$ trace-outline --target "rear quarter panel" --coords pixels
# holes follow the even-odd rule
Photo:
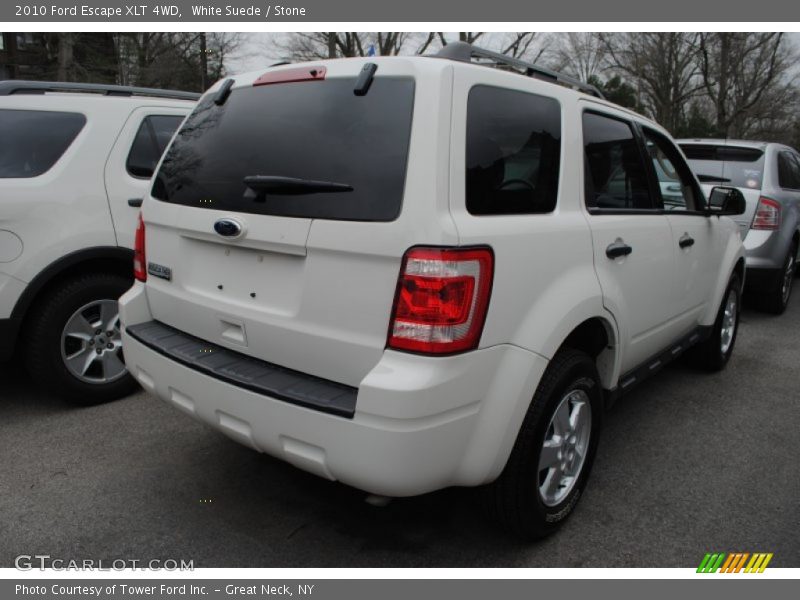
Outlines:
[[[551,359],[571,331],[587,319],[600,316],[605,322],[613,340],[616,327],[613,318],[603,307],[602,294],[594,269],[591,230],[578,205],[582,200],[582,161],[574,158],[584,155],[576,129],[579,123],[576,95],[572,91],[534,80],[483,69],[487,73],[455,75],[450,191],[450,208],[462,245],[489,244],[495,253],[495,270],[490,305],[481,341],[481,347],[509,343]],[[554,211],[546,214],[475,216],[467,211],[465,202],[466,134],[467,101],[469,89],[477,84],[492,85],[555,98],[561,105],[562,134],[558,202]],[[603,385],[612,387],[613,367],[605,375]]]

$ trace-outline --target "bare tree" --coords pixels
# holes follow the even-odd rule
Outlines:
[[[545,52],[547,47],[547,37],[537,32],[521,32],[499,33],[475,32],[457,32],[457,40],[473,44],[479,41],[481,46],[515,58],[523,58],[535,61],[539,60]],[[445,46],[453,40],[449,39],[448,34],[443,32],[436,32],[428,35],[437,37],[441,47]]]
[[[558,35],[550,53],[555,69],[564,72],[577,78],[582,81],[588,81],[602,72],[606,66],[606,49],[603,40],[599,34],[588,32],[571,32]]]
[[[671,131],[676,131],[684,120],[687,104],[700,90],[701,84],[698,78],[696,34],[680,32],[638,33],[598,34],[610,66],[632,81],[637,89],[637,104],[645,108],[655,120]]]
[[[421,55],[425,53],[431,46],[435,42],[436,38],[436,32],[430,32],[426,34],[424,39],[421,43],[417,48],[415,54]]]
[[[364,56],[374,53],[381,56],[404,55],[418,55],[432,52],[456,40],[471,43],[479,42],[489,48],[512,56],[538,59],[544,52],[546,37],[535,32],[518,32],[503,34],[480,32],[436,32],[418,33],[396,32],[299,32],[278,39],[269,41],[264,50],[271,55],[279,55],[288,60],[297,61],[343,57]]]
[[[513,32],[500,39],[500,52],[515,58],[523,58],[536,62],[540,60],[547,50],[547,37],[537,32]]]
[[[366,56],[370,54],[385,56],[422,54],[446,45],[452,41],[445,32],[430,32],[421,34],[405,32],[298,32],[272,42],[270,48],[286,59],[294,61],[326,59],[330,58]],[[483,36],[483,32],[461,32],[457,34],[458,39],[471,43]],[[513,50],[527,49],[532,40],[522,37],[513,44]]]
[[[75,81],[75,75],[76,66],[74,60],[75,33],[60,33],[58,36],[57,75],[58,81]]]
[[[721,136],[740,136],[746,133],[750,124],[768,116],[775,106],[775,99],[789,92],[788,71],[796,55],[784,41],[784,33],[711,32],[699,34],[697,46],[701,79],[706,94],[714,106],[717,134]]]
[[[407,53],[406,47],[415,34],[400,32],[298,32],[274,43],[278,53],[288,60],[313,60],[342,57],[352,57],[365,56],[371,53],[378,55],[387,56]],[[427,39],[423,44],[422,51],[428,47],[434,39],[432,34],[428,34]]]
[[[241,35],[221,32],[206,33],[170,32],[117,33],[119,71],[121,83],[202,91],[224,75],[224,65],[226,57],[236,50],[241,41]]]
[[[458,32],[459,41],[460,41],[472,44],[482,37],[486,32]]]
[[[241,46],[243,41],[243,37],[241,33],[228,32],[212,32],[207,34],[207,45],[206,54],[208,78],[208,87],[216,81],[226,75],[226,62],[230,56],[236,54]]]

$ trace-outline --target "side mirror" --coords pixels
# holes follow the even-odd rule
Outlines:
[[[746,201],[741,191],[737,188],[721,186],[717,186],[712,189],[709,196],[709,204],[707,213],[710,215],[726,215],[731,216],[743,214],[746,210]]]

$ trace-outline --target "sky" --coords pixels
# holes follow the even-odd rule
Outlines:
[[[286,33],[242,33],[243,39],[241,46],[236,53],[226,60],[226,68],[229,74],[241,73],[266,67],[282,59],[280,50],[274,45],[286,39]],[[787,34],[795,45],[800,49],[800,32],[791,32]],[[800,72],[800,64],[798,68]]]

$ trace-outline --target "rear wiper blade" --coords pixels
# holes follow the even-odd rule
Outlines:
[[[257,192],[286,195],[333,192],[348,192],[353,191],[353,187],[348,184],[335,182],[304,179],[279,176],[254,175],[244,177],[243,182],[249,188]]]
[[[697,174],[699,181],[704,182],[729,182],[732,181],[728,178],[703,174]]]

